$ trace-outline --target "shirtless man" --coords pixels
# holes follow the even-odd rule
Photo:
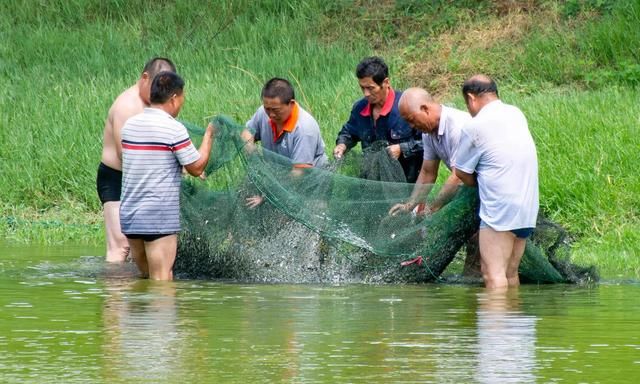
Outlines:
[[[103,205],[103,213],[105,225],[107,249],[106,258],[107,262],[124,262],[129,252],[129,246],[126,238],[121,232],[119,215],[121,190],[122,166],[121,130],[124,124],[129,118],[142,112],[145,107],[149,105],[150,89],[152,80],[157,73],[167,70],[175,72],[175,66],[169,59],[156,57],[148,61],[144,67],[140,78],[133,86],[126,90],[117,97],[110,109],[105,124],[101,162],[98,168],[97,177],[97,189],[98,195]]]

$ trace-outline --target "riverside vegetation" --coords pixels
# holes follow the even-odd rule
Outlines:
[[[519,106],[527,115],[540,157],[541,211],[573,234],[573,262],[597,265],[604,278],[640,278],[640,179],[637,175],[640,123],[640,1],[592,0],[548,1],[417,1],[319,1],[242,0],[231,2],[190,1],[170,2],[76,0],[44,2],[25,0],[0,4],[3,17],[0,21],[0,82],[4,91],[0,101],[0,234],[10,242],[101,244],[103,240],[99,202],[95,192],[95,176],[100,157],[103,123],[113,98],[136,81],[144,61],[157,54],[172,58],[186,81],[186,103],[179,118],[202,126],[214,114],[223,113],[244,122],[260,103],[259,92],[264,81],[273,75],[291,78],[300,101],[319,121],[329,152],[351,106],[360,95],[353,73],[356,62],[374,53],[388,60],[396,89],[419,84],[434,93],[442,102],[464,108],[458,89],[463,79],[480,71],[496,78],[504,101]]]

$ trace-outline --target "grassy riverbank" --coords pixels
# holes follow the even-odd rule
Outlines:
[[[522,107],[528,117],[539,151],[542,210],[570,230],[575,239],[573,256],[577,262],[597,264],[605,276],[640,277],[640,216],[640,181],[634,172],[638,164],[640,57],[640,1],[527,1],[528,7],[509,7],[502,1],[390,1],[373,8],[373,2],[315,1],[235,1],[232,5],[195,1],[157,3],[84,0],[40,2],[34,0],[0,5],[4,17],[0,22],[0,82],[8,85],[0,102],[0,159],[1,233],[12,242],[102,242],[99,205],[95,192],[95,171],[99,161],[104,118],[113,99],[136,80],[144,62],[153,55],[171,56],[187,81],[187,101],[180,118],[202,124],[208,116],[223,112],[243,122],[258,107],[261,82],[274,75],[289,77],[296,86],[298,98],[318,118],[329,150],[359,91],[353,75],[354,66],[364,55],[382,54],[391,65],[393,83],[400,88],[415,84],[427,87],[444,102],[463,107],[458,91],[461,80],[479,71],[496,77],[504,100]]]

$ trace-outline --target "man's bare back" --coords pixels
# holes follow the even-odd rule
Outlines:
[[[106,120],[103,138],[103,148],[101,162],[111,168],[118,170],[122,170],[121,151],[121,130],[126,120],[135,115],[141,113],[146,105],[140,95],[138,82],[126,90],[117,97],[110,109]]]

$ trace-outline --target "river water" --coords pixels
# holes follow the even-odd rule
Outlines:
[[[505,294],[491,294],[477,286],[443,285],[258,285],[208,281],[153,282],[135,279],[133,265],[107,269],[98,255],[103,250],[79,247],[23,248],[0,246],[0,383],[15,383],[335,383],[636,383],[640,377],[640,285],[605,283],[590,287],[566,286],[525,286]]]

